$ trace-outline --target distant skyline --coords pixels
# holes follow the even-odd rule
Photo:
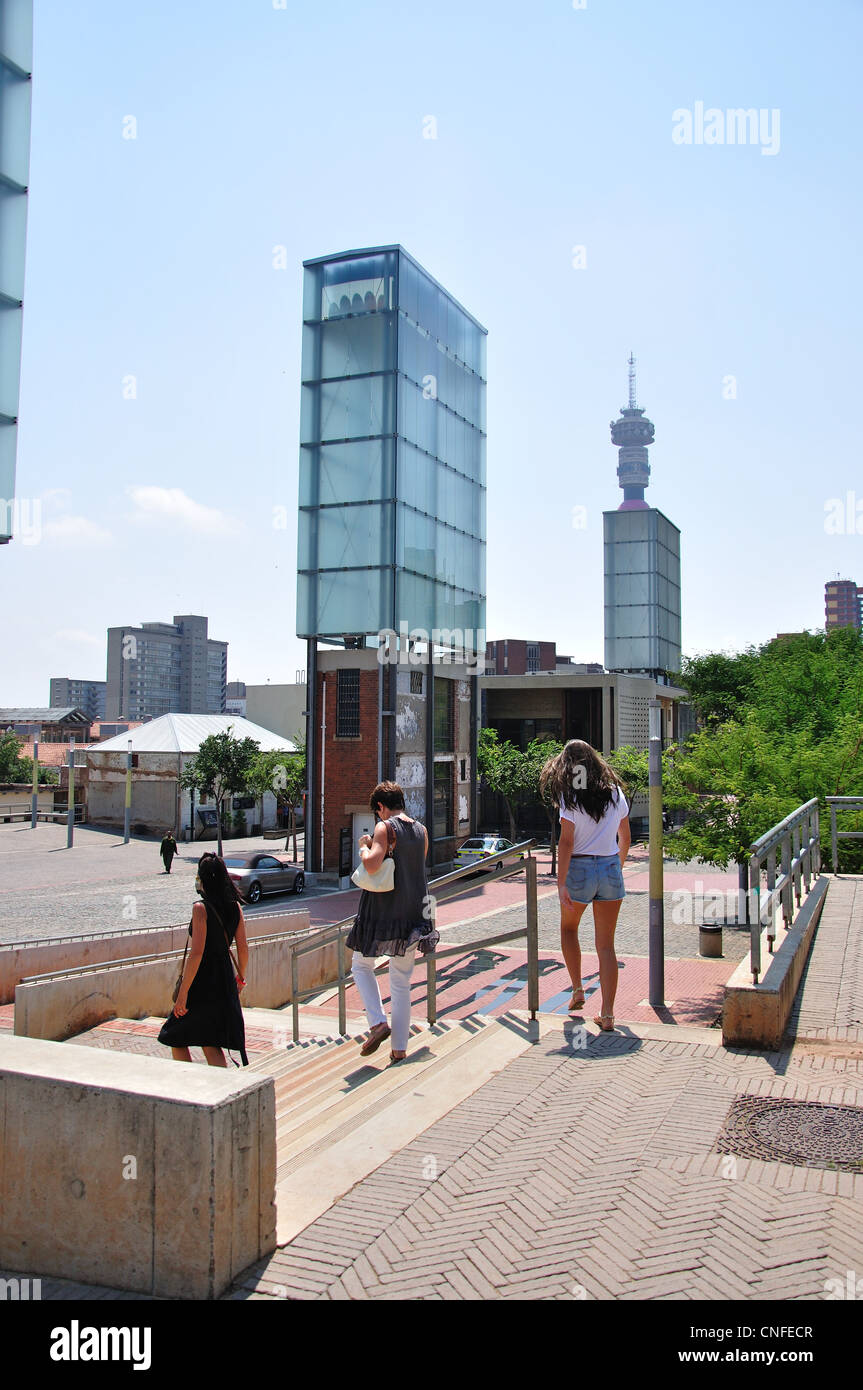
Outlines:
[[[31,164],[17,486],[24,526],[41,506],[39,541],[0,547],[2,704],[45,705],[51,675],[104,680],[107,628],[205,614],[213,637],[228,642],[228,680],[292,682],[306,662],[295,628],[302,260],[350,248],[399,242],[488,329],[488,638],[546,639],[579,662],[603,661],[602,514],[621,502],[609,425],[627,399],[627,356],[637,357],[638,401],[657,428],[646,500],[681,528],[683,653],[742,648],[787,630],[824,628],[824,582],[839,575],[863,583],[863,488],[851,423],[859,391],[861,168],[859,71],[863,9],[858,3],[656,3],[440,3],[431,11],[385,3],[276,7],[271,0],[151,1],[145,6],[36,0]]]

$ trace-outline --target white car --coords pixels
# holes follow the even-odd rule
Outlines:
[[[495,835],[468,838],[458,850],[456,856],[456,862],[459,867],[471,863],[478,863],[487,856],[495,854],[513,847],[513,842]],[[493,871],[501,871],[504,866],[504,861],[500,861],[493,867]],[[519,854],[520,860],[524,856]]]

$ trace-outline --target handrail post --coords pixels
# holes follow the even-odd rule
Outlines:
[[[768,950],[772,955],[775,939],[775,889],[777,856],[775,847],[769,851],[767,859],[767,886],[768,892],[767,915],[767,928]]]
[[[793,825],[793,840],[794,886],[796,905],[800,908],[802,893],[801,870],[801,855],[802,833],[799,825]]]
[[[820,806],[817,800],[813,812],[815,847],[815,865],[816,873],[820,875],[821,871],[820,821]]]
[[[528,1008],[532,1020],[536,1019],[539,1008],[538,926],[537,877],[537,860],[529,854],[525,863],[526,883],[527,949],[528,983]]]
[[[837,808],[835,804],[830,803],[832,867],[834,875],[838,875],[838,848],[837,825]]]
[[[340,1036],[345,1036],[347,1032],[346,1023],[346,1012],[345,935],[340,931],[338,936],[337,949],[337,961],[339,980],[338,988],[339,1006],[339,1030]]]
[[[749,873],[749,891],[752,896],[753,909],[750,927],[750,965],[754,984],[758,983],[761,971],[760,935],[761,931],[760,912],[760,862],[756,854],[750,858]]]
[[[781,871],[783,879],[782,898],[782,904],[784,927],[787,932],[793,918],[793,910],[791,874],[791,861],[792,857],[790,832],[786,832],[783,836],[781,842]]]
[[[427,1021],[431,1027],[437,1022],[436,1004],[436,957],[434,949],[426,955],[426,987]],[[436,928],[437,898],[429,893],[428,898],[429,918],[433,932]]]
[[[811,823],[811,812],[807,810],[802,827],[802,832],[805,837],[806,846],[803,858],[803,880],[807,895],[810,891],[812,871],[812,846]]]
[[[291,993],[292,1009],[292,1037],[295,1044],[299,1041],[299,1012],[297,955],[292,950],[291,973],[292,989]]]

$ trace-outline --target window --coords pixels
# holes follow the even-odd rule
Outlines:
[[[359,670],[338,670],[337,675],[337,695],[336,738],[358,738],[360,734],[360,704],[359,700],[360,674]]]
[[[423,691],[423,673],[420,671],[410,671],[410,693],[422,695]]]
[[[452,763],[447,762],[434,764],[434,835],[436,839],[445,838],[453,834],[452,818],[453,814]]]
[[[467,778],[466,769],[466,759],[462,758],[460,761],[460,781],[464,782]]]
[[[440,678],[434,682],[434,752],[445,753],[452,750],[454,740],[453,725],[453,707],[454,681]]]

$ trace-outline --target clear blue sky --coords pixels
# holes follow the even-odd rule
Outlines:
[[[49,675],[105,678],[105,628],[189,611],[210,616],[210,635],[229,642],[229,679],[292,681],[306,654],[294,635],[302,259],[362,245],[400,242],[488,328],[488,636],[550,639],[579,660],[603,660],[602,515],[620,502],[608,426],[626,399],[626,356],[637,353],[639,401],[657,427],[647,499],[682,528],[683,651],[737,648],[783,631],[823,625],[823,584],[838,573],[863,583],[863,536],[826,533],[825,503],[863,487],[854,410],[861,392],[861,57],[863,10],[858,0],[655,0],[591,0],[577,11],[568,0],[440,0],[433,6],[258,0],[36,1],[32,153],[17,492],[43,501],[43,539],[0,550],[3,583],[1,704],[47,703]],[[673,111],[703,107],[780,110],[779,149],[672,141]],[[573,507],[587,507],[587,529],[572,529]],[[724,377],[736,377],[737,399],[723,399]],[[123,379],[136,377],[137,399],[123,399]],[[425,117],[436,117],[437,140],[423,139]],[[276,507],[287,507],[288,529],[273,528]],[[586,268],[573,268],[573,246],[586,247]],[[288,269],[273,268],[273,247],[284,247]],[[125,117],[136,118],[137,139],[123,139]]]

